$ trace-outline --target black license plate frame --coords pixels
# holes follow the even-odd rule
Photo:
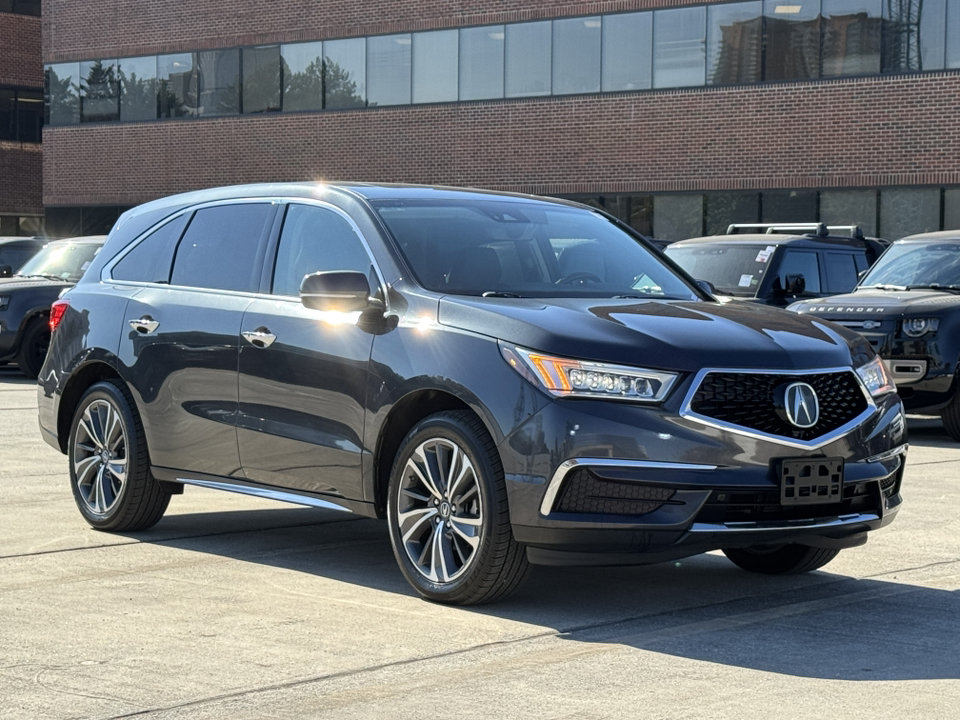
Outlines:
[[[803,458],[783,458],[780,463],[781,506],[800,505],[836,504],[843,500],[844,458],[805,457]]]

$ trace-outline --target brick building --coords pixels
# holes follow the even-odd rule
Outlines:
[[[79,0],[46,0],[42,19],[48,119],[44,134],[44,200],[50,234],[103,231],[124,208],[162,195],[225,183],[316,178],[453,184],[572,197],[603,206],[647,234],[673,239],[717,231],[730,222],[822,220],[834,224],[860,223],[866,231],[889,238],[960,224],[960,0],[753,0],[721,3],[684,0],[483,0],[476,2],[369,0],[279,0],[266,6],[246,0],[196,0],[186,4],[147,0],[103,0],[94,7]]]
[[[41,177],[42,163],[40,140],[43,117],[43,69],[41,59],[40,0],[0,0],[0,236],[37,234],[41,231],[43,214]]]

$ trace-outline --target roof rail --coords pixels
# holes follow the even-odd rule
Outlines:
[[[850,236],[859,239],[864,239],[863,230],[857,225],[828,225],[822,223],[738,223],[728,225],[727,234],[737,234],[745,230],[761,230],[766,234],[774,234],[780,232],[796,232],[806,234],[811,234],[825,237],[835,232],[844,235]]]

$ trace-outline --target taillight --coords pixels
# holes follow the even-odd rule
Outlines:
[[[62,319],[65,312],[69,305],[69,302],[65,300],[57,300],[52,304],[50,313],[49,324],[51,332],[55,331]]]

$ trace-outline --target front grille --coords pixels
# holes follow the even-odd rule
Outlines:
[[[800,520],[859,512],[875,512],[878,504],[876,485],[867,482],[844,487],[840,498],[835,502],[818,505],[781,505],[781,489],[721,490],[713,491],[697,516],[697,522],[721,523],[752,522],[770,522]]]
[[[554,511],[565,513],[584,513],[618,515],[642,515],[655,511],[672,498],[676,491],[672,489],[656,487],[630,482],[623,482],[601,479],[588,470],[581,468],[571,473],[565,482],[560,496],[555,505]]]
[[[868,404],[859,384],[850,370],[839,372],[802,375],[711,372],[705,376],[690,403],[690,409],[697,414],[727,423],[769,434],[805,441],[814,439],[845,425],[866,410]],[[818,422],[811,428],[797,428],[776,413],[774,401],[775,390],[784,383],[803,382],[813,387],[818,397],[820,412]]]

